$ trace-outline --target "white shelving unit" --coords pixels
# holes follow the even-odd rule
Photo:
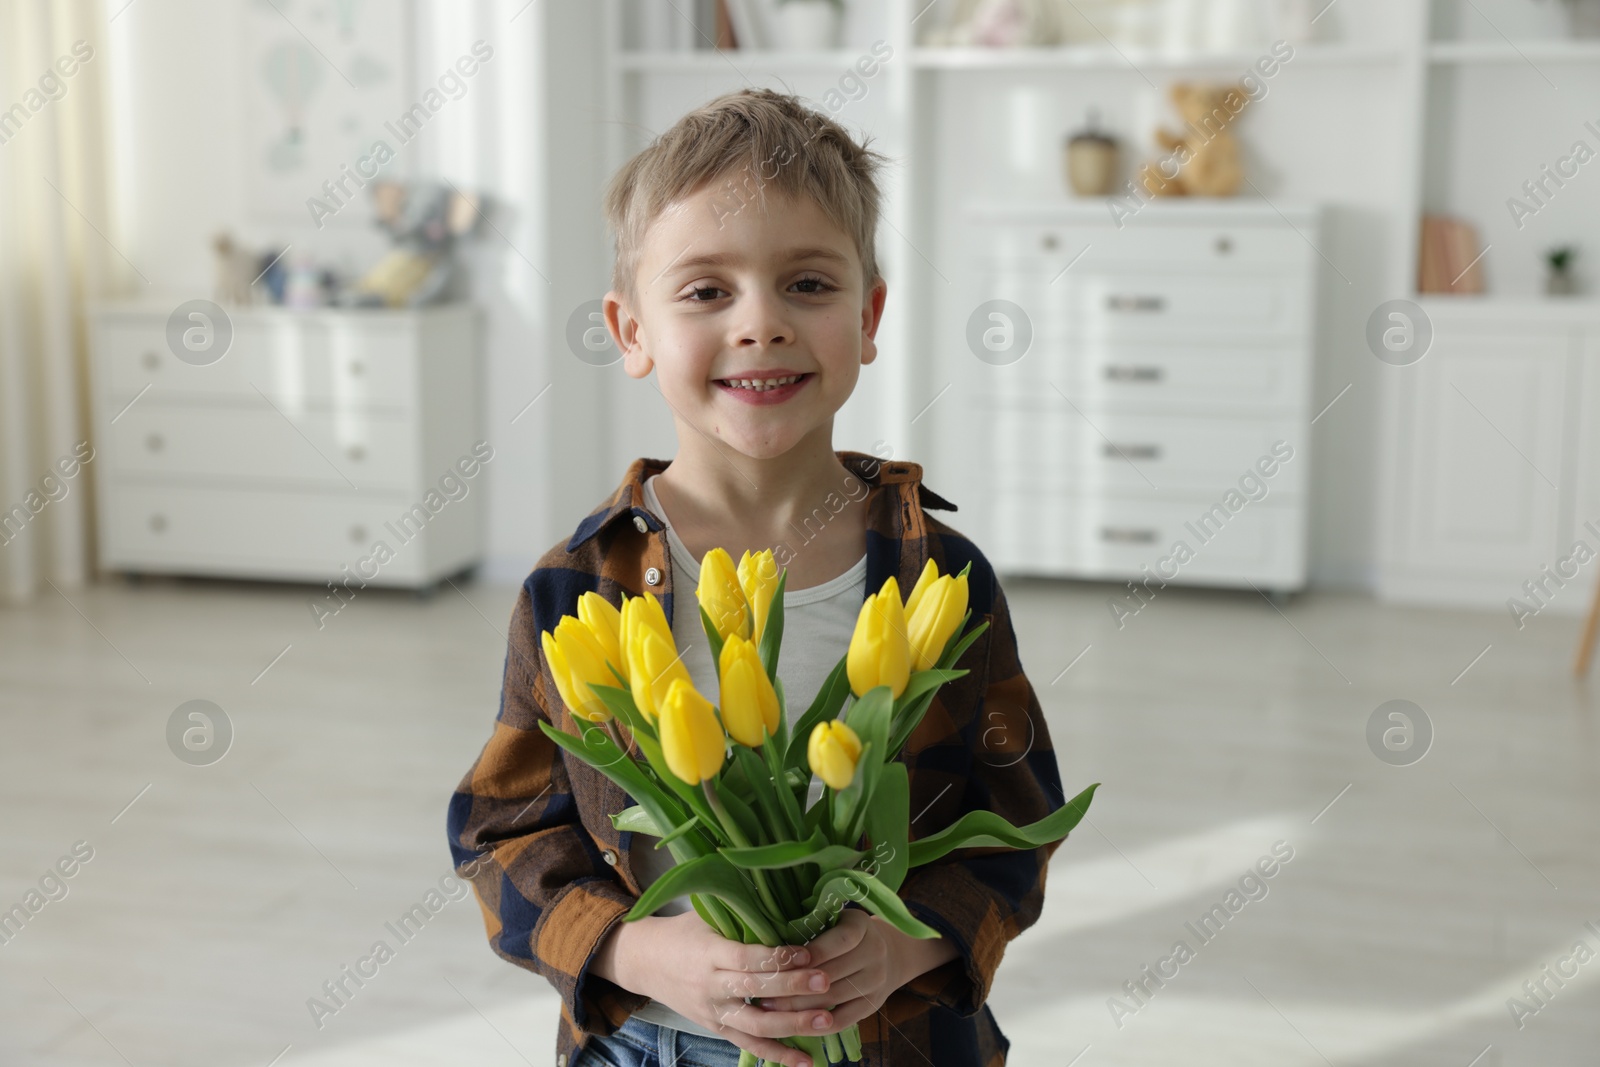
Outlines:
[[[1317,425],[1317,464],[1311,485],[1311,579],[1372,586],[1397,596],[1411,480],[1408,449],[1421,376],[1374,360],[1363,341],[1368,315],[1388,299],[1414,299],[1419,221],[1424,210],[1463,214],[1484,228],[1491,293],[1476,304],[1524,322],[1556,321],[1565,311],[1538,296],[1540,241],[1570,236],[1600,259],[1600,179],[1574,182],[1523,234],[1507,230],[1505,199],[1583,133],[1584,108],[1600,95],[1600,41],[1563,39],[1560,3],[1531,0],[1346,0],[1327,10],[1245,117],[1241,135],[1252,185],[1240,199],[1275,210],[1294,203],[1327,205],[1316,251],[1321,260],[1311,407],[1338,403]],[[1182,79],[1223,80],[1243,74],[1266,49],[1182,54],[1109,43],[1011,49],[928,47],[924,31],[941,13],[916,0],[848,4],[842,47],[816,53],[639,51],[635,0],[607,0],[603,54],[610,135],[606,174],[686,110],[726,91],[754,84],[794,91],[819,103],[833,90],[834,117],[904,164],[887,173],[879,256],[891,288],[877,363],[863,372],[857,393],[835,423],[837,447],[868,448],[878,441],[926,466],[930,485],[961,503],[956,524],[981,541],[992,536],[982,504],[991,478],[973,459],[971,414],[953,383],[972,356],[948,327],[951,304],[977,305],[986,294],[962,292],[958,280],[972,252],[952,224],[974,201],[1048,210],[1077,204],[1063,183],[1059,144],[1093,106],[1124,145],[1124,170],[1157,154],[1149,131],[1177,127],[1165,90]],[[616,390],[616,460],[673,449],[672,431],[655,398],[631,381]],[[841,78],[880,39],[895,55],[839,103]],[[1505,118],[1505,100],[1520,100],[1515,122],[1479,120],[1485,113]],[[1461,304],[1420,301],[1446,317]]]
[[[479,437],[480,327],[477,308],[463,303],[411,310],[287,309],[279,307],[236,307],[226,312],[231,339],[215,356],[179,357],[168,326],[177,303],[149,300],[108,303],[95,309],[91,322],[95,426],[108,427],[97,444],[99,562],[107,570],[336,583],[345,598],[366,584],[424,589],[479,562],[484,552],[482,469],[494,454]],[[205,343],[222,345],[223,333],[211,333]]]

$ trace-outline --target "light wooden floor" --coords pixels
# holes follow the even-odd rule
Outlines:
[[[1281,613],[1255,594],[1167,590],[1119,631],[1105,605],[1111,586],[1008,581],[1024,664],[1042,697],[1068,789],[1105,782],[1088,821],[1056,855],[1043,919],[1011,946],[991,999],[1020,1067],[1126,1065],[1591,1065],[1600,1057],[1600,955],[1588,961],[1517,1028],[1506,1002],[1582,942],[1600,951],[1600,750],[1593,693],[1566,675],[1577,620],[1542,616],[1518,633],[1505,615],[1395,609],[1350,596],[1301,597]],[[95,854],[0,952],[0,1065],[261,1067],[307,1065],[550,1064],[557,1005],[544,982],[492,956],[471,898],[450,903],[319,1030],[306,1001],[362,955],[450,869],[444,834],[445,799],[484,741],[495,713],[512,588],[448,586],[432,601],[367,590],[318,631],[303,587],[166,581],[49,593],[32,608],[0,611],[0,909],[9,909],[79,840]],[[186,766],[168,750],[164,729],[174,707],[196,697],[220,704],[236,728],[231,752],[211,767]],[[1381,763],[1364,739],[1369,714],[1395,697],[1417,702],[1437,731],[1430,753],[1411,767]],[[1187,930],[1279,839],[1295,856],[1208,944]],[[1118,1026],[1107,1002],[1182,939],[1196,954]]]

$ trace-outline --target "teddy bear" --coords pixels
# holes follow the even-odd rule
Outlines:
[[[1238,142],[1229,128],[1251,100],[1243,85],[1214,85],[1180,82],[1171,86],[1170,98],[1185,124],[1184,134],[1175,135],[1162,128],[1155,131],[1156,141],[1167,154],[1161,158],[1144,163],[1135,179],[1141,187],[1156,196],[1231,196],[1237,191],[1244,179]]]

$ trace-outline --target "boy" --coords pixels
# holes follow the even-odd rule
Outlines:
[[[726,941],[679,900],[636,922],[619,921],[672,858],[648,836],[616,831],[607,817],[633,802],[607,778],[551,744],[537,721],[575,731],[544,660],[539,639],[591,589],[613,604],[648,591],[660,601],[696,688],[715,702],[717,687],[694,596],[700,559],[718,545],[735,558],[769,548],[787,575],[782,675],[791,717],[804,711],[847,646],[864,599],[892,574],[905,597],[931,557],[943,574],[968,565],[971,621],[991,624],[956,665],[971,673],[945,686],[899,757],[909,767],[913,839],[940,830],[971,809],[992,809],[1019,826],[1040,819],[1065,801],[1041,706],[1021,667],[1004,595],[977,546],[924,510],[956,508],[920,484],[920,465],[832,448],[832,420],[870,361],[887,290],[874,257],[880,156],[793,97],[749,89],[724,96],[684,117],[615,175],[605,200],[618,251],[605,319],[631,377],[655,376],[678,430],[674,460],[635,459],[617,490],[542,558],[524,583],[512,618],[500,711],[491,738],[452,798],[448,823],[454,859],[478,892],[494,952],[549,979],[563,997],[556,1067],[737,1063],[739,1048],[793,1067],[809,1067],[807,1056],[775,1039],[860,1025],[866,1065],[996,1067],[1010,1046],[984,1002],[1007,942],[1038,919],[1052,844],[1029,852],[971,848],[911,871],[900,892],[911,911],[943,936],[914,940],[854,905],[810,944],[775,950]]]

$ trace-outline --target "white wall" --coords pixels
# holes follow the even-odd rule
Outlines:
[[[477,39],[489,43],[495,54],[468,83],[467,93],[441,110],[401,152],[412,175],[443,178],[490,197],[492,222],[466,250],[474,300],[486,309],[484,435],[496,450],[482,487],[488,493],[488,574],[504,581],[520,581],[539,554],[569,532],[618,478],[599,457],[585,470],[586,452],[561,445],[592,431],[585,415],[600,406],[592,373],[556,346],[567,312],[594,290],[609,263],[598,216],[597,116],[578,102],[599,95],[584,79],[597,77],[598,64],[580,53],[599,42],[595,5],[496,0],[445,3],[422,0],[415,4],[410,102]],[[128,7],[107,29],[114,87],[118,245],[152,284],[138,295],[181,299],[212,294],[211,237],[228,229],[249,246],[291,246],[359,272],[385,251],[387,239],[369,225],[366,204],[353,204],[319,231],[308,212],[303,222],[252,223],[245,204],[245,102],[237,71],[246,0],[146,0]],[[557,455],[571,476],[556,476],[551,459]],[[306,18],[304,6],[285,5],[288,14]]]

